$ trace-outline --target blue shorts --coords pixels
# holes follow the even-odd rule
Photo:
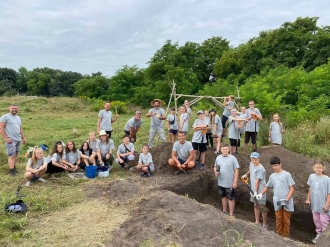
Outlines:
[[[226,197],[230,200],[234,200],[235,192],[235,190],[231,188],[226,188],[219,186],[219,195],[222,197]]]
[[[171,129],[169,131],[170,134],[177,135],[178,131],[179,130],[175,130]]]
[[[187,160],[183,160],[178,158],[178,162],[179,161],[181,165],[185,163],[186,161]]]
[[[20,143],[22,142],[18,141],[20,142],[15,141],[11,141],[13,142],[9,144],[6,142],[7,153],[9,157],[13,156],[17,156],[20,150]]]

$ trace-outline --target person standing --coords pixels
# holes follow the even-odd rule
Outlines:
[[[237,115],[237,111],[235,108],[231,110],[231,116],[229,116],[228,121],[229,121],[228,134],[229,139],[230,143],[230,154],[236,154],[237,152],[237,148],[240,147],[240,138],[239,123],[247,121],[246,120],[241,118]]]
[[[207,147],[209,147],[213,148],[213,141],[212,132],[212,128],[211,128],[207,130],[206,135],[207,143]],[[211,126],[212,126],[211,124],[209,111],[207,110],[205,110],[204,113],[204,117],[209,120]]]
[[[118,118],[119,117],[117,113],[115,117],[116,118],[112,118],[112,113],[110,110],[111,105],[110,102],[106,102],[104,106],[104,109],[100,111],[98,115],[97,130],[98,134],[101,130],[105,130],[109,138],[111,138],[112,128],[112,123],[116,121]]]
[[[179,131],[185,132],[186,136],[188,132],[189,117],[189,113],[188,115],[187,110],[185,106],[184,105],[180,107],[180,116],[179,127]]]
[[[235,108],[234,107],[234,96],[232,95],[228,96],[230,97],[226,97],[225,96],[223,105],[225,106],[224,109],[221,121],[223,130],[222,136],[225,137],[226,131],[226,123],[228,119],[228,118],[231,114],[231,109]]]
[[[223,133],[223,130],[220,117],[217,115],[215,109],[210,109],[209,113],[210,115],[210,122],[212,133],[212,137],[214,138],[216,146],[216,149],[215,154],[220,155],[221,137]]]
[[[140,128],[141,128],[143,121],[141,118],[141,113],[140,111],[136,111],[134,117],[130,118],[127,122],[124,128],[124,133],[127,135],[129,135],[130,141],[131,143],[135,143],[136,141],[136,135]]]
[[[149,148],[153,148],[154,140],[157,133],[159,137],[164,143],[166,141],[164,129],[163,130],[164,121],[166,118],[165,112],[163,108],[160,108],[161,104],[161,100],[159,99],[154,99],[151,103],[152,107],[154,108],[150,109],[146,116],[147,117],[151,117],[151,121],[149,139]]]
[[[282,124],[280,121],[280,118],[278,114],[277,113],[273,115],[273,121],[270,125],[269,132],[269,136],[268,141],[274,145],[281,145],[282,143],[282,134],[284,131]]]
[[[189,102],[190,101],[186,100],[184,102],[185,109],[186,107],[186,112],[187,112],[189,116],[189,120],[188,120],[189,122],[192,112],[191,108],[189,106]]]
[[[244,145],[244,154],[247,154],[247,147],[250,140],[251,138],[253,152],[254,151],[256,151],[256,145],[257,135],[259,128],[259,122],[263,119],[261,114],[258,108],[255,108],[255,104],[254,101],[249,101],[249,109],[247,109],[246,114],[246,121],[247,119],[246,126],[245,136]]]
[[[20,150],[21,142],[26,143],[26,141],[22,127],[22,123],[21,118],[17,115],[18,111],[18,105],[12,104],[9,108],[9,113],[3,115],[0,119],[0,133],[3,138],[5,142],[8,156],[8,160],[9,170],[11,176],[16,176],[17,171],[16,169],[17,157]]]
[[[177,140],[176,139],[178,131],[178,122],[177,120],[175,108],[171,108],[171,112],[167,117],[167,127],[169,135],[170,142],[173,143]]]

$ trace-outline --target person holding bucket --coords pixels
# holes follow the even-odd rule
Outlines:
[[[114,142],[111,138],[110,140],[108,136],[106,132],[107,131],[101,130],[99,134],[100,140],[98,140],[96,147],[97,151],[97,155],[100,166],[109,166],[110,171],[112,169],[112,165],[114,158],[113,159]]]

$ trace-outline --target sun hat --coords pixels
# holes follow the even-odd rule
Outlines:
[[[153,99],[155,100],[151,101],[151,105],[153,106],[155,102],[159,102],[160,107],[162,105],[162,101],[159,99]]]
[[[260,158],[260,157],[259,153],[256,152],[252,152],[250,156],[250,158]]]
[[[105,130],[101,130],[99,133],[99,136],[107,135],[106,131]]]

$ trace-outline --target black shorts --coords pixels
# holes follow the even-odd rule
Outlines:
[[[169,131],[170,134],[177,135],[178,131],[179,130],[175,130],[171,129]]]
[[[123,130],[125,131],[123,132],[127,135],[130,135],[130,131]],[[133,135],[134,141],[133,143],[136,142],[136,135]],[[132,142],[131,139],[130,137],[130,142]]]
[[[226,197],[230,200],[234,200],[235,194],[235,190],[231,188],[226,188],[219,186],[219,195],[222,197]]]
[[[244,143],[249,143],[250,138],[252,142],[252,144],[256,144],[256,142],[257,132],[251,132],[245,131],[245,138]]]
[[[105,131],[107,134],[110,139],[111,137],[111,135],[112,131]]]
[[[192,142],[193,149],[196,150],[200,150],[198,151],[203,152],[207,151],[207,143],[200,143]]]
[[[222,124],[222,128],[225,128],[226,127],[226,123],[228,119],[228,117],[224,115],[222,115],[222,119],[221,120]]]
[[[229,138],[230,144],[230,146],[236,146],[237,143],[237,147],[240,147],[240,139],[233,139]]]

